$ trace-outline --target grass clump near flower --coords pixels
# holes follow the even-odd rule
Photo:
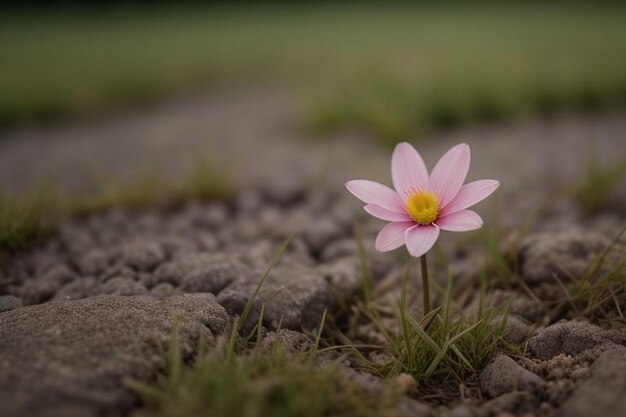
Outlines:
[[[402,334],[391,340],[392,352],[392,359],[386,366],[387,372],[393,374],[404,372],[410,373],[418,380],[427,380],[432,377],[460,379],[480,371],[498,348],[503,347],[502,334],[507,321],[508,311],[496,321],[496,311],[482,308],[482,303],[475,319],[470,319],[454,307],[451,295],[452,284],[449,276],[445,298],[441,307],[433,311],[418,321],[407,313],[406,292],[404,288],[399,305]],[[402,285],[406,286],[406,276]]]
[[[456,306],[452,298],[452,280],[450,275],[446,290],[439,288],[443,299],[442,305],[419,319],[408,313],[406,285],[410,270],[407,265],[398,307],[398,331],[391,330],[384,324],[378,311],[371,305],[360,305],[358,309],[362,315],[372,322],[379,333],[386,340],[384,346],[374,347],[385,351],[387,359],[383,362],[371,360],[358,349],[353,348],[356,363],[367,371],[387,377],[393,377],[403,373],[409,373],[422,386],[435,386],[443,382],[451,380],[461,381],[470,378],[478,373],[494,355],[498,350],[509,351],[516,351],[516,347],[505,342],[502,337],[508,316],[508,307],[501,310],[484,307],[482,299],[485,290],[481,290],[481,298],[476,315],[471,317]],[[342,336],[348,347],[352,344],[346,337]]]

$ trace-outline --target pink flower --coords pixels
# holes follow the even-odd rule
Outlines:
[[[470,147],[466,144],[459,144],[450,149],[437,163],[429,176],[423,160],[415,148],[407,143],[400,143],[395,148],[392,158],[392,179],[395,191],[387,186],[368,180],[354,180],[346,183],[347,189],[366,204],[364,209],[373,216],[390,222],[378,234],[375,245],[378,251],[383,252],[396,249],[406,244],[408,250],[411,255],[417,257],[424,255],[435,243],[441,230],[460,232],[478,229],[484,224],[478,214],[468,208],[486,198],[498,188],[499,182],[495,180],[480,180],[463,185],[470,165]]]

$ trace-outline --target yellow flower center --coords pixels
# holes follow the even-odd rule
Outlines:
[[[432,223],[437,218],[439,211],[438,202],[434,194],[424,191],[417,191],[410,195],[405,202],[407,212],[414,221],[421,225],[427,225]]]

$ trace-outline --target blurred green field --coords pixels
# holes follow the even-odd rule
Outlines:
[[[433,3],[376,5],[371,3],[253,6],[242,8],[159,8],[151,11],[127,10],[83,14],[73,13],[3,14],[0,20],[0,125],[85,114],[193,89],[247,82],[282,82],[292,87],[301,98],[303,123],[323,132],[348,126],[368,130],[385,139],[395,139],[469,121],[501,118],[557,110],[565,107],[588,108],[624,102],[626,95],[626,7],[611,3],[589,4],[575,2],[542,4]]]

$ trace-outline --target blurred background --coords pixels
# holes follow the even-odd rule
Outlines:
[[[350,166],[351,177],[361,172],[383,177],[366,159],[377,153],[387,158],[388,146],[407,138],[423,146],[430,161],[454,140],[470,141],[477,137],[497,136],[487,147],[490,159],[511,162],[499,156],[534,150],[521,164],[532,170],[564,166],[566,176],[586,173],[590,154],[597,155],[601,166],[617,167],[618,177],[624,170],[623,107],[626,101],[626,7],[622,1],[553,1],[469,2],[455,1],[391,2],[359,1],[280,2],[22,1],[3,4],[0,20],[0,182],[5,189],[23,190],[53,178],[68,188],[92,190],[106,183],[160,175],[177,181],[199,163],[232,176],[268,182],[312,166],[318,173],[339,165]],[[540,123],[563,114],[577,116],[554,126]],[[496,124],[520,123],[504,131],[479,129]],[[345,143],[341,152],[332,141]],[[351,158],[362,162],[351,166]]]
[[[626,8],[622,2],[550,2],[532,1],[500,2],[330,2],[203,2],[93,1],[23,1],[5,5],[0,24],[0,122],[2,126],[86,115],[201,89],[214,89],[239,83],[281,83],[300,94],[304,120],[312,128],[331,130],[346,126],[362,127],[389,140],[469,121],[518,116],[533,112],[551,112],[563,107],[591,108],[623,102],[626,95]]]

